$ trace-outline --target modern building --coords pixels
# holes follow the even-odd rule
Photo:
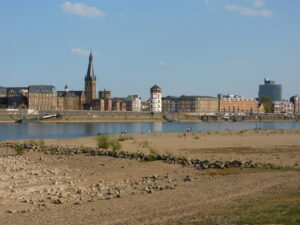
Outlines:
[[[28,107],[29,109],[40,110],[56,110],[57,108],[57,92],[55,87],[51,85],[32,85],[28,87]]]
[[[190,113],[209,114],[214,114],[218,112],[218,99],[214,97],[208,96],[186,96],[184,95],[178,98],[178,112]]]
[[[273,107],[274,113],[278,114],[282,113],[293,114],[294,112],[294,104],[292,102],[288,101],[273,101]]]
[[[219,104],[218,110],[222,113],[247,113],[245,114],[252,113],[256,113],[258,112],[259,102],[255,99],[245,98],[241,96],[237,95],[226,95],[218,94]]]
[[[89,58],[89,63],[87,73],[85,77],[85,92],[86,104],[89,104],[92,100],[97,98],[96,87],[96,77],[94,73],[93,62],[93,56],[91,51]]]
[[[154,113],[157,113],[162,112],[162,90],[159,86],[155,85],[150,89],[150,111]]]
[[[259,100],[262,101],[263,97],[263,96],[267,96],[271,98],[271,101],[281,101],[282,99],[282,85],[279,84],[275,84],[275,81],[270,80],[266,78],[264,80],[264,84],[260,85],[259,86],[259,91],[258,96],[259,94]]]
[[[294,105],[294,113],[299,114],[300,112],[300,97],[297,95],[293,96],[290,98],[290,100]]]

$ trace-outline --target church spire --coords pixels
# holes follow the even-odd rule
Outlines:
[[[86,79],[95,80],[96,80],[96,77],[94,73],[93,63],[93,59],[92,50],[90,53],[89,60],[88,71],[87,69]]]

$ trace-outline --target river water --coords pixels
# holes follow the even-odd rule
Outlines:
[[[115,122],[111,123],[105,122],[107,123],[38,123],[16,124],[8,124],[4,123],[0,124],[0,140],[17,139],[45,139],[60,138],[64,139],[89,136],[93,136],[99,133],[104,134],[120,134],[121,132],[126,130],[127,133],[170,132],[186,132],[189,127],[193,132],[227,130],[234,130],[253,129],[257,128],[264,129],[300,129],[300,122],[263,122],[259,123],[253,122],[206,122],[208,123],[194,122],[156,123],[125,123]]]

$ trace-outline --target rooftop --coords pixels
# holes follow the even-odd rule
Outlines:
[[[29,93],[52,93],[56,92],[56,88],[52,85],[32,85],[28,87]]]

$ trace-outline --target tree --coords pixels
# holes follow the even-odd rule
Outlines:
[[[271,98],[268,96],[262,96],[261,102],[263,105],[266,113],[271,113],[273,112],[273,108]]]

